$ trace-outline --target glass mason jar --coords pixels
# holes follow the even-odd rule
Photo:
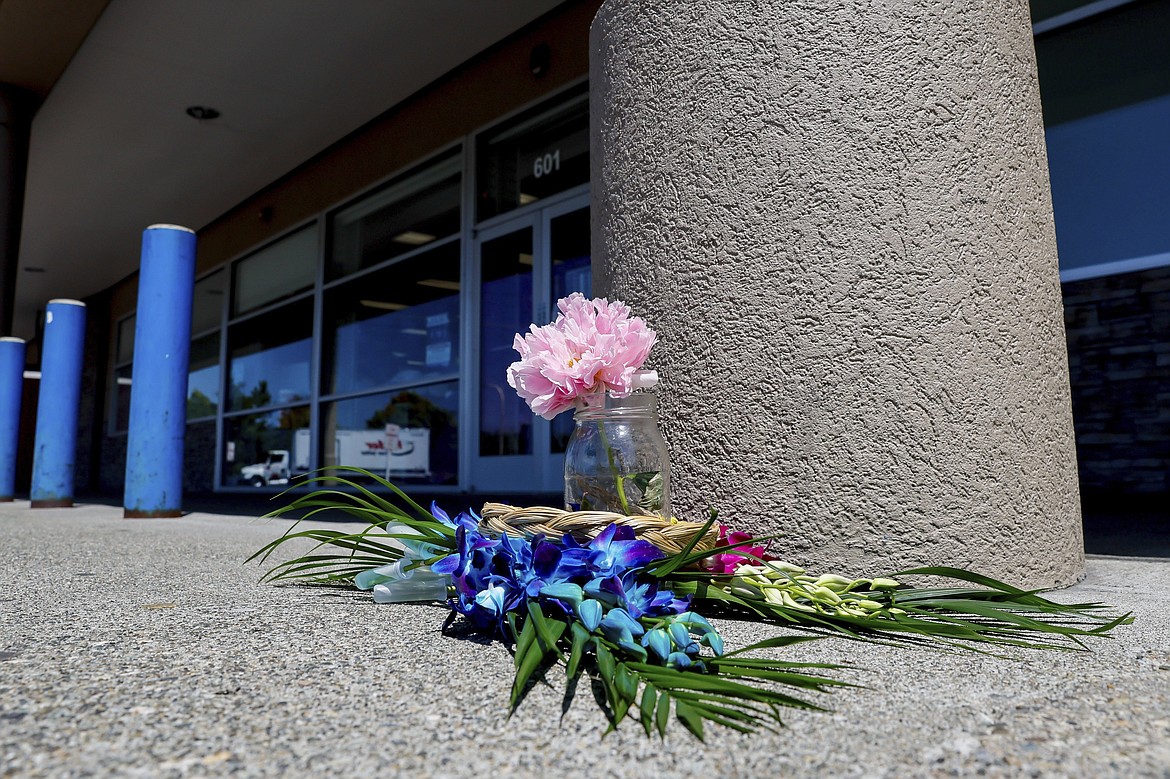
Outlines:
[[[576,410],[575,427],[567,446],[565,457],[565,505],[568,510],[588,510],[611,511],[627,515],[658,515],[670,518],[669,488],[670,484],[669,452],[658,426],[656,397],[647,393],[636,393],[624,398],[606,397],[605,405]]]

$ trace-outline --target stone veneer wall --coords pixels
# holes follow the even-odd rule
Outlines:
[[[1063,287],[1075,432],[1081,489],[1085,493],[1147,493],[1170,492],[1170,266],[1156,269],[1066,283]]]
[[[214,487],[215,443],[215,425],[214,420],[188,424],[185,442],[183,488],[185,493],[211,492]],[[120,495],[124,488],[124,478],[126,463],[127,439],[126,434],[112,435],[106,434],[102,444],[99,489],[103,492]]]
[[[122,493],[124,486],[124,482],[127,448],[127,438],[126,434],[114,435],[106,434],[103,438],[101,449],[99,490],[105,493]]]

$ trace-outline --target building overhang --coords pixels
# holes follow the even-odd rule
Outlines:
[[[137,270],[141,230],[153,223],[175,223],[198,229],[447,72],[556,7],[561,0],[511,0],[502,4],[471,0],[348,0],[334,4],[310,0],[201,0],[114,0],[92,4],[100,16],[58,77],[51,77],[51,61],[41,67],[42,92],[51,87],[33,120],[19,264],[14,336],[33,337],[37,313],[51,297],[83,298],[107,287]],[[216,119],[192,117],[186,110],[197,105],[219,111]]]

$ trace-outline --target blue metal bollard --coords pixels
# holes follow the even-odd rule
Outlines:
[[[190,229],[171,225],[154,225],[144,230],[140,268],[125,479],[124,518],[179,517],[182,513],[183,466],[196,237]]]
[[[0,342],[0,502],[9,502],[14,499],[16,466],[19,442],[20,413],[22,398],[25,357],[25,340],[13,337],[1,337]]]
[[[86,314],[85,304],[75,300],[51,299],[46,308],[34,449],[32,481],[30,495],[32,508],[69,507],[73,505],[75,459]]]

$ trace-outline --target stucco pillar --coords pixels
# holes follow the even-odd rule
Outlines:
[[[673,453],[675,512],[700,519],[709,504],[730,524],[760,533],[783,533],[776,547],[789,559],[823,568],[870,574],[926,563],[964,566],[1031,587],[1071,584],[1083,574],[1083,549],[1056,248],[1027,1],[905,0],[889,3],[608,0],[592,25],[591,88],[595,290],[630,303],[661,335],[650,361],[660,373],[665,432]]]

